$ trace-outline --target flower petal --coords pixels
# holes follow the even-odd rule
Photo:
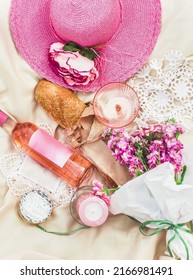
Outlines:
[[[95,62],[83,56],[78,52],[74,52],[66,51],[63,50],[63,44],[59,42],[58,43],[54,43],[50,45],[49,56],[49,60],[53,69],[54,72],[63,78],[66,83],[67,84],[71,86],[76,85],[87,85],[91,82],[98,78],[99,74],[99,73],[96,67]]]

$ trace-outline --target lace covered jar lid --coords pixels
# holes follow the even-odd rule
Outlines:
[[[21,198],[19,204],[19,213],[22,218],[26,221],[33,224],[38,224],[43,222],[47,220],[50,215],[52,211],[52,203],[50,199],[44,193],[40,191],[32,190],[32,191],[25,193]]]

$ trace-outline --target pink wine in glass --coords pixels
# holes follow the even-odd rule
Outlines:
[[[77,188],[85,177],[92,166],[91,162],[81,155],[80,151],[73,151],[63,144],[58,141],[47,133],[32,123],[28,122],[23,123],[19,123],[0,110],[0,125],[12,135],[12,138],[15,145],[44,167],[47,168],[57,175],[63,179],[69,184]]]

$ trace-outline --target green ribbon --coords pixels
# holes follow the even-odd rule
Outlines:
[[[62,232],[48,231],[44,228],[38,224],[36,226],[41,230],[47,233],[49,233],[59,235],[71,235],[81,230],[89,228],[88,226],[83,226],[68,232]]]
[[[188,247],[186,243],[181,235],[179,231],[183,231],[187,233],[192,234],[193,233],[193,229],[192,220],[190,223],[191,230],[184,228],[185,224],[173,224],[171,221],[167,220],[154,220],[150,221],[147,221],[143,223],[139,226],[139,229],[142,234],[146,236],[151,236],[156,234],[160,232],[165,229],[172,230],[174,231],[174,235],[169,239],[167,246],[167,250],[172,258],[173,256],[174,258],[172,251],[170,247],[171,243],[175,240],[176,237],[178,237],[184,246],[186,253],[186,259],[189,260],[189,252]],[[150,234],[145,232],[146,227],[150,226],[151,225],[158,227],[151,233]]]

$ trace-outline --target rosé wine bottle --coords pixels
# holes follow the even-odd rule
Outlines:
[[[78,150],[74,152],[66,146],[58,141],[47,133],[32,123],[28,122],[23,123],[19,123],[0,110],[0,125],[12,135],[12,138],[15,145],[44,167],[47,168],[57,175],[63,179],[69,184],[77,188],[92,167],[92,163],[87,160]]]

